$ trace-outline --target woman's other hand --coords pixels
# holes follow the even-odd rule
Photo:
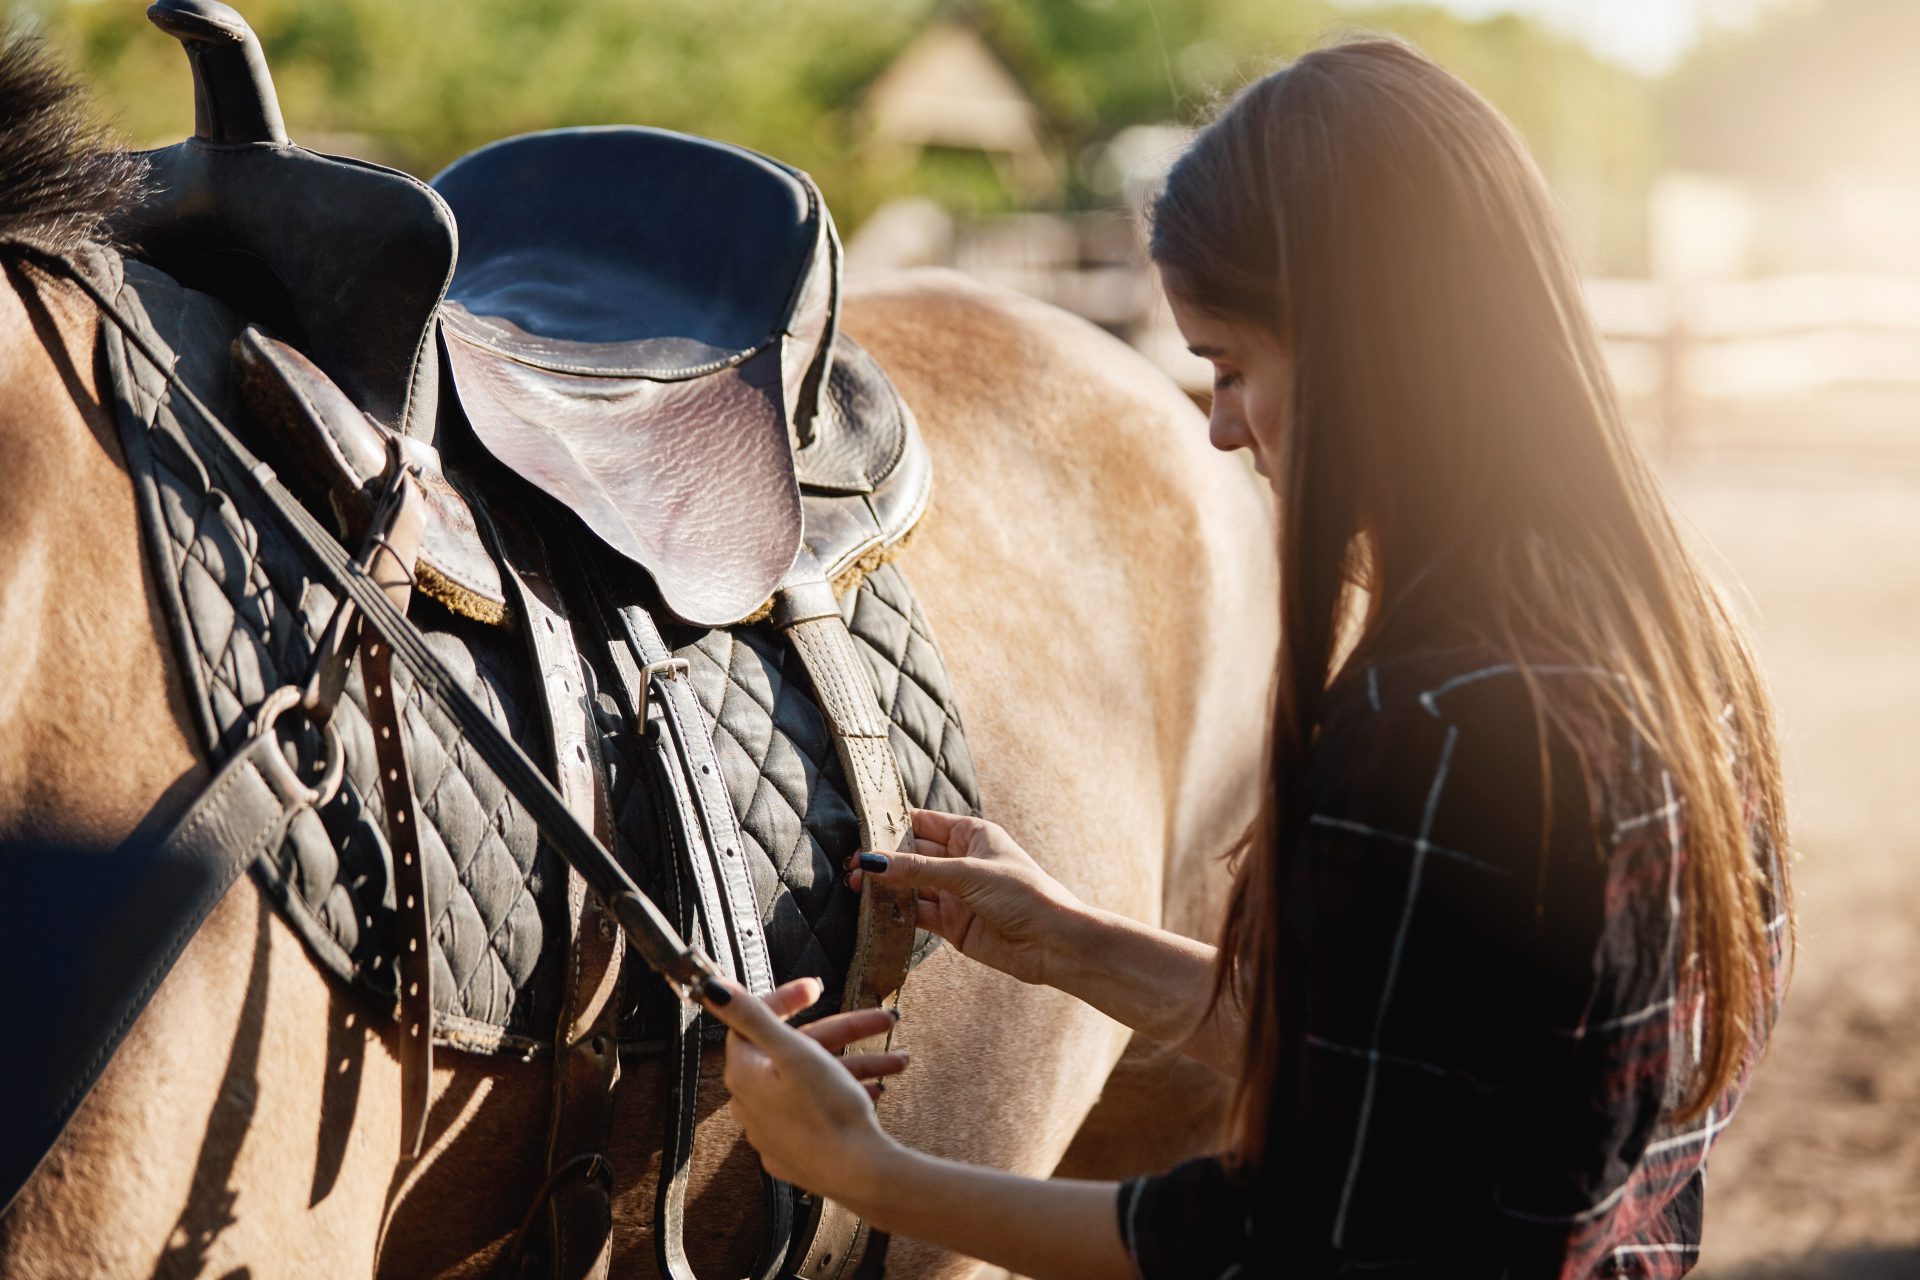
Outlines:
[[[706,1010],[729,1027],[725,1071],[731,1111],[772,1176],[819,1195],[845,1200],[871,1183],[873,1169],[897,1148],[876,1123],[873,1100],[884,1087],[883,1079],[906,1069],[908,1054],[897,1051],[835,1055],[850,1043],[887,1032],[896,1020],[891,1010],[870,1009],[832,1015],[796,1029],[785,1021],[818,1001],[823,986],[814,978],[790,981],[760,1000],[732,981],[709,978],[701,993]]]
[[[1045,871],[997,824],[977,818],[916,809],[913,813],[914,853],[865,853],[848,860],[849,882],[856,890],[869,874],[879,883],[913,888],[918,893],[917,922],[970,958],[1029,983],[1048,983],[1050,950],[1060,945],[1067,922],[1086,911],[1081,901]]]

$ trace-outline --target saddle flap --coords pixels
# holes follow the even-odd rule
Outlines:
[[[802,524],[800,497],[780,403],[782,343],[768,347],[740,363],[698,379],[671,381],[564,373],[509,359],[469,342],[450,325],[444,332],[447,366],[474,434],[499,462],[570,509],[609,547],[648,570],[668,607],[684,621],[707,626],[727,625],[750,615],[768,600],[799,552]]]
[[[244,402],[269,432],[269,439],[289,464],[287,479],[300,488],[310,505],[328,505],[348,528],[360,528],[373,513],[389,465],[390,447],[397,441],[403,463],[415,469],[423,499],[424,525],[415,568],[419,589],[458,615],[489,623],[503,623],[508,612],[499,568],[467,500],[445,476],[437,451],[423,441],[391,433],[370,419],[300,351],[250,325],[232,342],[235,375]]]

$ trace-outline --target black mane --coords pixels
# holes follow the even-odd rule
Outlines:
[[[85,90],[39,37],[17,32],[0,36],[0,243],[25,242],[63,255],[104,236],[104,223],[137,195],[146,170],[142,162],[111,139],[92,112]]]

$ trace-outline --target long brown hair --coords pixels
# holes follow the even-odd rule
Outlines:
[[[1176,162],[1153,209],[1150,253],[1183,300],[1227,318],[1262,323],[1291,346],[1295,375],[1291,421],[1278,460],[1282,631],[1272,748],[1272,794],[1240,864],[1223,937],[1215,1001],[1232,997],[1246,1012],[1246,1058],[1231,1120],[1241,1161],[1259,1166],[1269,1145],[1272,1090],[1286,1049],[1279,1006],[1282,858],[1305,822],[1303,780],[1361,584],[1368,604],[1358,644],[1419,578],[1419,595],[1521,668],[1541,719],[1569,725],[1589,711],[1530,674],[1540,661],[1581,661],[1623,673],[1609,708],[1656,748],[1687,811],[1682,930],[1705,1011],[1701,1049],[1680,1114],[1698,1115],[1741,1073],[1777,977],[1767,918],[1788,899],[1757,867],[1755,838],[1784,851],[1782,789],[1768,697],[1729,610],[1684,546],[1652,470],[1625,425],[1546,183],[1507,121],[1463,83],[1405,44],[1371,37],[1319,49],[1244,89]]]

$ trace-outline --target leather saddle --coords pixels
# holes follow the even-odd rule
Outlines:
[[[310,511],[329,511],[401,614],[413,588],[482,623],[517,622],[539,675],[557,797],[581,823],[607,821],[608,771],[596,763],[594,709],[579,685],[611,687],[653,781],[654,845],[685,879],[681,930],[708,943],[714,964],[758,992],[774,984],[757,904],[709,725],[644,598],[621,595],[592,555],[556,570],[550,545],[572,548],[575,531],[543,523],[528,485],[575,517],[608,551],[644,571],[665,613],[708,629],[768,616],[806,675],[848,786],[862,848],[905,848],[908,809],[888,722],[834,594],[906,536],[928,505],[932,465],[911,413],[878,365],[838,330],[840,246],[823,199],[804,173],[735,146],[643,127],[568,129],[507,139],[462,158],[428,185],[390,168],[310,152],[289,141],[259,43],[240,14],[215,0],[156,0],[147,15],[186,48],[194,74],[196,136],[148,155],[155,191],[114,229],[128,253],[255,322],[233,343],[233,369],[265,450]],[[604,1153],[619,1055],[605,1052],[617,1007],[604,982],[579,978],[561,1017],[547,1190],[555,1274],[603,1273],[611,1227]],[[410,934],[401,956],[403,1128],[419,1151],[431,1057],[430,896],[410,833],[406,761],[381,759],[392,877]],[[867,1250],[865,1227],[842,1208],[769,1183],[769,1244],[756,1273],[839,1280]],[[868,883],[862,892],[845,1007],[869,1007],[895,998],[914,951],[912,897]],[[701,1056],[698,1016],[680,1009],[673,1040],[679,1064],[659,1192],[662,1272],[689,1275],[680,1243]],[[388,686],[388,646],[367,643],[343,609],[319,641],[327,660],[299,703],[330,708],[356,652],[375,694]],[[621,948],[575,865],[568,875],[572,974],[619,974]],[[398,708],[382,694],[377,750],[402,750]],[[569,615],[578,615],[609,660],[600,676],[576,640]]]
[[[926,508],[932,469],[911,414],[879,366],[838,332],[840,243],[819,192],[804,173],[732,145],[641,126],[565,129],[510,138],[461,158],[428,185],[393,169],[309,151],[289,141],[259,44],[237,12],[212,0],[161,0],[148,16],[185,45],[195,74],[196,136],[148,155],[156,191],[115,229],[132,253],[263,323],[238,357],[261,403],[279,402],[280,443],[324,475],[333,505],[368,502],[395,436],[430,494],[422,588],[458,612],[495,622],[509,613],[508,594],[459,492],[438,463],[445,440],[440,391],[450,386],[468,425],[492,458],[569,509],[606,545],[648,572],[669,610],[688,623],[720,627],[760,613],[793,573],[835,579],[903,537]],[[298,403],[310,395],[327,401],[317,433]]]

